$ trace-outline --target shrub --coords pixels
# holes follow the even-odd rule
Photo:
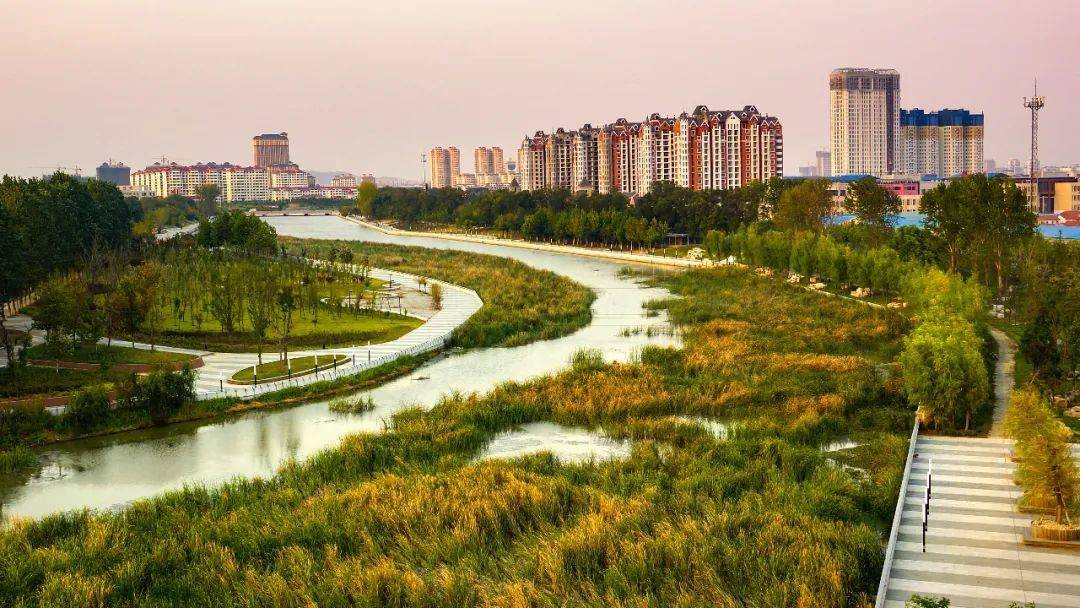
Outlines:
[[[134,400],[146,408],[153,423],[159,425],[167,423],[169,419],[177,413],[184,404],[195,397],[194,387],[195,375],[191,369],[186,366],[183,370],[174,372],[166,371],[155,371],[136,384]]]
[[[98,425],[108,415],[110,408],[109,395],[103,386],[95,385],[82,388],[73,395],[65,409],[64,418],[66,423],[72,427],[76,432],[86,432]]]
[[[1060,525],[1064,523],[1068,512],[1074,505],[1080,493],[1080,471],[1071,455],[1071,443],[1072,431],[1056,417],[1045,399],[1029,389],[1013,393],[1005,423],[1007,432],[1015,441],[1015,451],[1019,461],[1016,473],[1017,480],[1025,490],[1024,502],[1033,506],[1052,506],[1056,512],[1055,522]]]

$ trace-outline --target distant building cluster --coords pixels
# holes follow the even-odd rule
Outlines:
[[[822,151],[820,150],[815,153],[816,159],[815,165],[805,166],[799,167],[799,173],[800,177],[829,177],[832,175],[831,164],[831,153],[828,151]]]
[[[491,189],[504,189],[509,187],[516,176],[513,171],[504,160],[504,153],[501,147],[479,147],[474,150],[474,173],[461,173],[460,152],[458,148],[452,146],[447,148],[437,147],[431,149],[429,153],[430,167],[430,182],[432,187],[437,188],[451,187],[466,188],[481,187]]]
[[[702,104],[691,112],[668,118],[654,113],[641,122],[631,122],[622,117],[613,123],[598,127],[587,124],[575,131],[560,129],[548,134],[541,131],[525,137],[517,154],[521,189],[565,188],[577,191],[606,193],[619,192],[632,196],[648,194],[655,182],[667,182],[695,190],[732,188],[783,175],[783,145],[782,126],[776,117],[762,114],[751,104],[740,110],[712,111]]]
[[[253,166],[241,166],[228,163],[197,163],[190,166],[162,161],[132,173],[128,195],[143,195],[147,193],[163,198],[172,195],[194,198],[200,187],[212,184],[219,188],[218,202],[229,204],[262,201],[278,202],[300,199],[348,199],[356,196],[357,188],[356,177],[350,174],[337,174],[328,186],[317,184],[314,176],[304,171],[290,161],[288,135],[283,133],[257,135],[252,139],[253,153]]]
[[[963,109],[946,109],[934,112],[925,112],[920,109],[905,110],[901,108],[900,75],[898,71],[890,69],[843,68],[832,71],[829,78],[830,100],[831,175],[848,175],[867,174],[877,176],[895,175],[948,177],[984,171],[984,115],[972,113]]]

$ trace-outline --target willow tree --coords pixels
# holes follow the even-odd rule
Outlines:
[[[987,404],[989,393],[989,378],[981,353],[981,342],[970,322],[954,317],[925,320],[907,339],[899,360],[902,372],[904,389],[909,401],[917,407],[924,420],[938,427],[955,428],[962,419],[964,430],[969,430],[972,416]]]

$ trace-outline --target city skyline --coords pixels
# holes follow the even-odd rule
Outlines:
[[[491,145],[513,150],[523,133],[646,115],[655,107],[689,107],[705,98],[718,107],[740,107],[749,99],[784,122],[788,175],[813,162],[816,150],[828,150],[828,74],[842,66],[889,67],[902,74],[903,108],[976,108],[987,116],[986,159],[1027,158],[1029,115],[1021,104],[1035,76],[1048,100],[1040,141],[1043,165],[1078,162],[1072,143],[1080,136],[1080,118],[1068,110],[1080,89],[1080,79],[1070,59],[1078,48],[1069,26],[1080,11],[1072,1],[1042,1],[1034,19],[1017,19],[1014,7],[973,2],[923,3],[898,11],[886,2],[759,3],[753,6],[684,1],[663,9],[667,13],[687,12],[698,16],[675,33],[643,2],[564,3],[561,7],[513,7],[475,0],[448,5],[424,3],[424,7],[321,3],[312,27],[294,25],[278,11],[253,9],[255,3],[152,5],[126,1],[88,2],[49,12],[49,2],[11,6],[0,48],[9,60],[0,64],[0,73],[22,88],[5,100],[0,170],[33,177],[51,166],[80,166],[86,174],[108,157],[140,169],[162,155],[178,162],[237,161],[251,156],[249,134],[288,131],[304,167],[424,179],[419,154],[442,142],[455,142],[463,151]],[[743,25],[723,36],[713,34],[736,5]],[[220,60],[236,52],[237,37],[260,52],[235,63]],[[982,36],[960,40],[953,29],[960,22]],[[48,11],[48,23],[37,28],[16,28],[11,24],[40,22]],[[151,64],[170,66],[167,77],[145,70]],[[830,44],[804,44],[815,30]],[[208,24],[202,17],[211,6],[220,19]],[[878,24],[896,34],[882,37],[880,29],[852,26]],[[546,31],[544,44],[528,42],[537,31]],[[598,26],[618,12],[618,27]],[[648,40],[650,44],[612,45],[626,39]],[[843,36],[828,35],[841,16]],[[93,63],[90,70],[72,57]]]

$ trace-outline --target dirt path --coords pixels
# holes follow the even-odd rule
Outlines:
[[[1015,384],[1015,356],[1017,349],[1017,345],[1007,334],[995,328],[990,328],[991,333],[997,344],[998,356],[994,372],[994,387],[995,393],[993,418],[989,436],[1000,438],[1005,436],[1004,432],[1003,423],[1008,404],[1010,394]]]

